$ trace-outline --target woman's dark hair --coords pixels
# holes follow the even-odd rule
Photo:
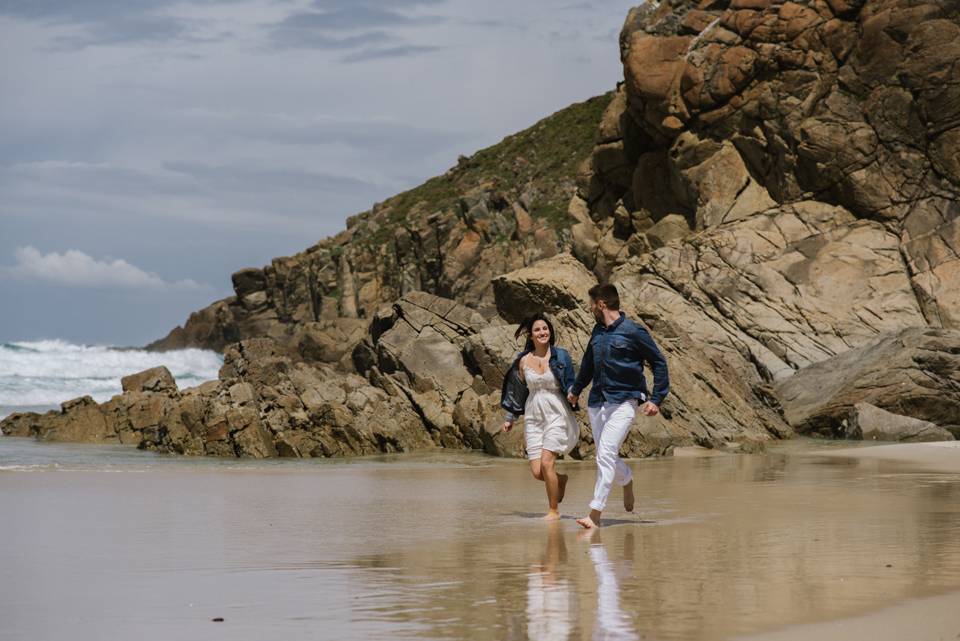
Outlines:
[[[555,344],[556,333],[550,320],[543,313],[535,313],[524,318],[521,322],[515,333],[515,339],[525,334],[527,338],[524,349],[529,350],[533,349],[533,343],[531,338],[533,325],[537,321],[545,321],[550,332],[550,346]]]

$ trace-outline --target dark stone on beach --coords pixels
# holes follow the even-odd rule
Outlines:
[[[848,439],[903,442],[930,442],[955,440],[954,435],[932,423],[888,412],[868,403],[856,403],[848,416],[843,436]]]

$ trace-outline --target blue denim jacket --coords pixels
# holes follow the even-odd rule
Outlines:
[[[578,396],[591,380],[593,384],[588,398],[588,407],[599,407],[605,403],[620,403],[632,399],[649,400],[659,407],[669,392],[669,378],[666,360],[644,327],[626,318],[624,313],[620,312],[620,318],[608,327],[601,322],[595,326],[581,364],[580,370],[573,387],[573,393]],[[648,397],[643,367],[645,361],[654,373],[654,387],[652,395]]]
[[[501,407],[507,412],[505,420],[510,421],[515,421],[524,413],[525,405],[529,392],[525,382],[519,376],[519,366],[521,359],[531,350],[525,350],[517,358],[504,378],[501,399]],[[575,373],[572,360],[568,352],[564,349],[551,346],[551,356],[549,362],[549,366],[563,391],[568,393],[574,385]],[[575,406],[573,411],[579,411],[579,406]]]

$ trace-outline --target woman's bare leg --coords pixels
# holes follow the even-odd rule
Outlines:
[[[559,506],[559,482],[555,468],[555,462],[557,458],[557,454],[548,450],[543,450],[541,454],[540,465],[541,478],[545,482],[549,508],[548,514],[540,519],[550,521],[560,519]]]
[[[568,478],[568,474],[561,474],[557,473],[558,485],[558,504],[563,502],[564,497]]]
[[[540,457],[535,459],[530,459],[529,462],[532,474],[535,479],[541,481],[543,480],[541,469],[541,461]]]

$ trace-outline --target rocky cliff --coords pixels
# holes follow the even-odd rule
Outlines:
[[[500,436],[499,381],[520,346],[511,337],[522,314],[543,309],[556,319],[562,345],[578,359],[593,322],[584,307],[586,288],[601,279],[618,283],[627,312],[647,325],[669,359],[673,389],[658,420],[639,421],[623,453],[634,456],[665,454],[686,444],[753,452],[772,439],[807,433],[835,436],[878,435],[915,439],[960,437],[960,2],[706,0],[650,3],[631,9],[619,39],[625,81],[611,95],[576,105],[460,163],[449,172],[349,220],[345,232],[265,268],[234,274],[235,296],[199,312],[152,348],[203,346],[227,352],[220,380],[186,391],[135,384],[105,405],[78,399],[47,415],[13,415],[2,423],[4,433],[77,440],[88,422],[90,439],[129,442],[160,451],[233,456],[332,456],[432,446],[479,448],[498,455],[522,456],[520,431]],[[593,437],[584,423],[574,457],[590,457]]]
[[[570,106],[492,147],[460,159],[455,167],[421,186],[377,204],[369,211],[348,218],[346,231],[323,240],[294,256],[278,258],[262,269],[248,268],[233,274],[234,295],[192,315],[186,323],[146,349],[161,350],[194,347],[223,351],[231,344],[245,338],[271,337],[289,352],[311,360],[351,371],[350,351],[362,336],[371,317],[382,307],[415,290],[456,300],[489,318],[495,311],[491,278],[570,249],[568,203],[575,192],[578,167],[591,153],[599,119],[612,98],[612,93]]]
[[[957,2],[867,1],[774,2],[769,0],[644,4],[631,11],[619,38],[625,81],[605,113],[594,152],[578,173],[578,195],[573,199],[573,253],[599,277],[628,282],[648,307],[676,320],[693,340],[718,351],[753,387],[773,384],[787,407],[794,399],[781,397],[797,371],[842,355],[849,360],[907,328],[960,329],[960,31]],[[787,419],[802,431],[838,432],[843,407],[827,422],[811,423],[788,410]],[[932,385],[952,409],[959,389],[955,375]],[[955,411],[939,418],[957,432],[960,415]],[[811,376],[796,378],[815,388],[821,383]],[[957,337],[949,331],[937,334],[954,345]]]

